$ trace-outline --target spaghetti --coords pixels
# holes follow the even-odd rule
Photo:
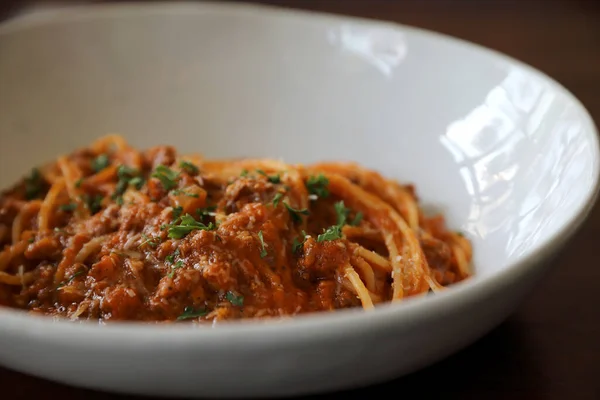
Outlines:
[[[310,165],[292,165],[266,159],[207,160],[198,155],[179,156],[172,146],[158,146],[140,152],[118,135],[110,135],[38,169],[0,196],[0,305],[74,319],[162,321],[190,320],[217,320],[287,316],[301,313],[359,307],[366,309],[439,290],[471,276],[472,245],[466,238],[447,229],[443,216],[425,217],[412,186],[402,185],[355,163],[321,163]]]

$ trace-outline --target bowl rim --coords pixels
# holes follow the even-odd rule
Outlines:
[[[553,234],[530,253],[486,276],[457,283],[450,289],[424,299],[419,297],[404,300],[402,304],[383,304],[368,312],[358,309],[337,310],[331,313],[319,312],[284,318],[279,317],[266,320],[241,320],[220,322],[216,330],[212,324],[150,324],[133,321],[102,323],[89,321],[75,322],[42,315],[33,315],[21,310],[0,307],[0,333],[5,332],[23,337],[45,337],[49,340],[60,341],[67,337],[70,343],[88,347],[97,340],[116,338],[122,343],[146,346],[150,343],[173,344],[174,337],[183,341],[215,339],[228,343],[271,342],[275,335],[280,343],[312,339],[317,331],[320,338],[334,338],[342,332],[356,334],[384,327],[395,321],[410,321],[411,325],[423,320],[436,317],[473,301],[499,286],[506,285],[526,272],[565,243],[578,231],[595,205],[600,191],[600,144],[598,128],[585,105],[568,89],[541,70],[497,50],[447,34],[406,24],[368,18],[242,2],[232,3],[174,1],[167,3],[142,3],[132,2],[80,4],[31,10],[0,23],[0,37],[47,24],[76,21],[81,18],[98,18],[159,12],[173,12],[180,15],[185,11],[221,12],[253,16],[260,14],[265,18],[280,18],[317,19],[330,22],[348,22],[386,27],[441,42],[451,43],[488,56],[494,60],[517,67],[541,79],[578,109],[585,128],[586,139],[592,147],[594,168],[590,187],[583,200],[574,210],[572,217]]]

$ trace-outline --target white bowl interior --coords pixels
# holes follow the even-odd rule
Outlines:
[[[68,11],[55,18],[50,11],[5,24],[0,30],[0,185],[5,188],[35,165],[89,143],[105,133],[120,133],[136,146],[145,147],[163,143],[176,145],[182,152],[198,152],[210,157],[246,156],[280,158],[294,163],[322,160],[354,160],[400,180],[415,183],[423,203],[445,213],[449,226],[464,231],[473,242],[476,280],[490,275],[539,249],[575,217],[588,202],[598,180],[598,151],[594,125],[582,105],[560,86],[534,70],[492,52],[414,29],[364,21],[317,16],[309,20],[288,12],[272,18],[278,11],[256,8],[199,7],[183,4],[174,7],[106,8],[93,13]]]

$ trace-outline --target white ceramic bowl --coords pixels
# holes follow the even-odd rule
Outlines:
[[[0,310],[0,362],[7,367],[73,385],[110,391],[169,396],[265,396],[306,394],[360,386],[391,379],[429,365],[473,342],[505,319],[548,268],[547,260],[563,246],[588,214],[598,188],[599,160],[595,127],[586,110],[569,92],[545,75],[503,55],[441,35],[402,26],[350,18],[278,10],[254,5],[175,4],[107,5],[33,13],[0,26],[0,184],[6,187],[35,164],[85,145],[101,135],[117,131],[139,147],[168,142],[186,151],[199,151],[211,156],[276,156],[292,162],[328,159],[352,159],[401,180],[414,182],[424,202],[445,212],[452,227],[463,230],[473,242],[476,277],[440,294],[380,307],[371,313],[358,310],[304,316],[280,322],[243,322],[217,327],[114,325],[57,322],[4,309]]]

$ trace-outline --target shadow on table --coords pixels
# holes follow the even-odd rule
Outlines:
[[[509,320],[467,348],[432,366],[387,383],[337,394],[342,396],[354,393],[364,396],[387,392],[395,393],[400,397],[414,397],[414,393],[418,393],[419,397],[426,395],[435,398],[451,399],[480,398],[490,399],[503,398],[532,398],[526,394],[534,389],[539,393],[539,387],[544,383],[539,381],[540,374],[533,372],[539,370],[536,365],[532,347],[522,333],[522,327],[512,319]],[[333,397],[333,395],[314,396],[314,399],[324,399]],[[518,386],[506,387],[506,382],[518,382]],[[471,398],[468,393],[474,394]]]
[[[486,399],[505,398],[508,394],[513,398],[532,398],[524,396],[531,388],[541,382],[536,382],[538,374],[530,375],[537,369],[535,365],[530,365],[535,358],[530,354],[532,347],[528,345],[518,324],[510,319],[486,336],[462,351],[430,367],[402,378],[383,384],[340,393],[315,396],[311,398],[321,399],[358,394],[364,396],[390,391],[399,396],[413,396],[412,392],[446,399],[468,398],[471,391],[479,399],[484,392]],[[6,370],[2,376],[6,383],[13,382],[18,383],[11,394],[12,400],[36,398],[42,393],[60,393],[62,398],[85,398],[89,400],[126,399],[135,399],[136,397],[113,395],[69,387],[51,382],[29,377]],[[505,382],[520,382],[519,387],[506,387]]]

